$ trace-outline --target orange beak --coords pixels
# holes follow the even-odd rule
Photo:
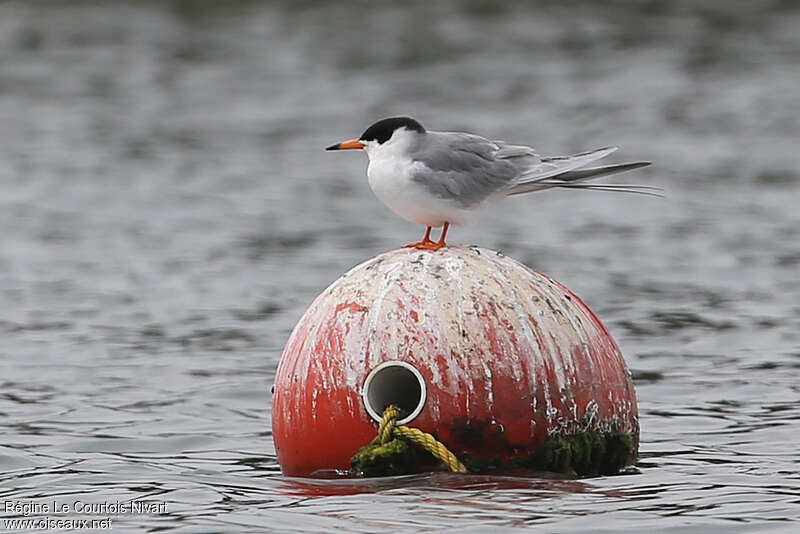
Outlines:
[[[340,143],[329,146],[325,150],[331,151],[332,150],[357,149],[362,149],[366,146],[357,138],[355,138]]]

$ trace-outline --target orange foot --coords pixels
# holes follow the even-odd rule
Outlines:
[[[449,223],[445,223],[443,227],[442,233],[438,242],[435,242],[430,239],[431,227],[427,227],[425,235],[421,241],[406,245],[402,248],[414,248],[435,251],[446,246],[445,239],[449,227]]]
[[[405,245],[403,248],[414,248],[434,251],[446,246],[446,243],[442,241],[438,242],[435,242],[431,240],[424,240],[422,241]]]

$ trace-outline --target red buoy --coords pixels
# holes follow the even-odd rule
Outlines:
[[[320,470],[347,470],[352,455],[376,436],[376,426],[384,407],[394,403],[408,415],[398,422],[433,434],[461,459],[473,460],[472,465],[511,466],[553,436],[566,436],[586,431],[623,433],[632,437],[635,446],[626,464],[635,460],[639,432],[637,403],[630,376],[618,346],[602,323],[576,295],[554,280],[496,252],[478,248],[449,247],[436,252],[405,249],[387,252],[354,268],[327,288],[312,304],[300,320],[287,343],[276,373],[272,412],[273,434],[280,465],[285,475],[306,476]]]

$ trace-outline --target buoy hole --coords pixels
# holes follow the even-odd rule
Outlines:
[[[365,381],[362,392],[362,396],[365,407],[370,416],[376,421],[380,421],[384,411],[388,406],[393,405],[400,409],[404,415],[403,419],[398,420],[398,424],[405,424],[417,417],[425,404],[426,394],[425,382],[417,369],[408,363],[399,361],[383,362],[372,370]]]

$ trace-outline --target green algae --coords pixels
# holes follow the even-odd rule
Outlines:
[[[537,470],[561,473],[573,473],[583,476],[612,475],[620,471],[635,453],[634,439],[631,435],[623,433],[604,433],[592,431],[588,431],[564,436],[552,437],[537,447],[530,455],[519,461],[520,466]]]

